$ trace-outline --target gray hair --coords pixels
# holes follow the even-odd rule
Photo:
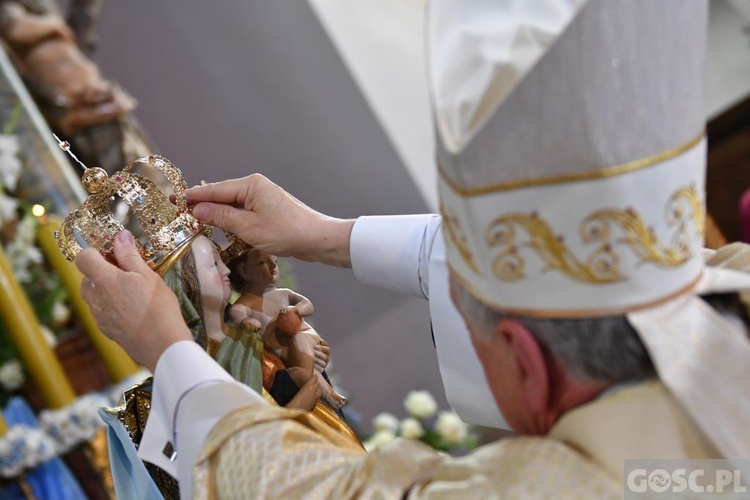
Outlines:
[[[636,381],[656,377],[655,369],[649,354],[636,332],[624,316],[614,316],[594,318],[562,319],[544,319],[512,316],[495,311],[477,299],[458,284],[455,288],[458,303],[476,335],[486,338],[490,337],[498,321],[507,317],[513,317],[522,323],[532,334],[544,352],[559,362],[565,371],[576,378],[613,383]],[[747,312],[740,302],[736,294],[710,295],[703,298],[722,314],[738,317],[748,325]]]

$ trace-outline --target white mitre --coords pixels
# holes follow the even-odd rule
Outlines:
[[[750,275],[731,270],[705,267],[703,257],[705,161],[704,62],[706,49],[707,1],[699,0],[623,0],[431,0],[428,20],[429,76],[437,126],[440,197],[451,276],[483,302],[501,312],[551,318],[626,315],[647,346],[661,378],[689,414],[726,457],[750,456],[750,344],[738,325],[730,325],[698,296],[750,288]]]

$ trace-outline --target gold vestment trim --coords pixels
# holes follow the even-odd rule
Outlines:
[[[491,309],[500,313],[513,316],[546,319],[572,319],[597,318],[615,316],[620,316],[633,312],[658,306],[694,290],[703,276],[703,271],[686,286],[663,297],[646,302],[629,306],[594,309],[531,309],[507,307],[500,306],[480,292],[475,286],[465,279],[449,265],[450,278],[454,280],[475,297]]]
[[[438,164],[438,171],[443,181],[454,191],[458,194],[465,197],[482,195],[496,192],[547,185],[598,179],[611,177],[631,172],[657,164],[682,154],[695,146],[705,138],[705,131],[701,131],[697,136],[681,146],[647,157],[620,165],[598,170],[531,179],[524,179],[495,184],[472,188],[463,188],[457,185],[446,173],[442,165]]]
[[[705,228],[705,211],[696,185],[680,186],[670,197],[665,208],[665,217],[667,225],[676,229],[668,242],[662,241],[656,234],[652,225],[637,211],[630,207],[622,209],[614,208],[599,209],[585,217],[578,227],[582,243],[597,245],[585,259],[581,259],[569,248],[565,235],[559,233],[538,213],[509,213],[496,217],[484,231],[487,248],[499,248],[500,252],[491,261],[492,274],[500,281],[512,283],[526,279],[526,254],[534,252],[545,264],[541,274],[555,269],[575,281],[593,284],[607,284],[626,280],[630,278],[620,270],[620,253],[615,247],[624,246],[639,259],[639,264],[650,263],[662,268],[677,268],[693,257],[690,241],[695,236],[703,237]],[[451,214],[445,206],[441,206],[446,234],[468,268],[476,274],[481,275],[472,251],[461,229],[460,220]],[[617,238],[614,233],[617,228],[622,235]]]
[[[596,244],[595,250],[582,261],[570,249],[564,235],[556,233],[546,220],[538,214],[511,213],[502,215],[491,222],[485,232],[486,243],[490,248],[498,247],[502,251],[493,259],[492,272],[498,280],[511,283],[526,279],[525,269],[526,265],[525,250],[530,248],[546,265],[542,272],[556,270],[577,281],[594,284],[606,284],[627,280],[628,276],[620,270],[620,253],[615,247],[625,245],[639,260],[639,264],[650,263],[662,268],[676,268],[688,261],[692,256],[690,241],[694,235],[703,236],[705,215],[698,191],[694,185],[680,187],[670,198],[665,211],[667,225],[677,228],[670,241],[665,243],[655,233],[653,228],[644,217],[632,208],[618,209],[608,208],[597,210],[582,221],[579,228],[581,240],[585,244]],[[623,235],[617,239],[613,233],[617,227]],[[525,234],[528,238],[522,239],[519,233]]]

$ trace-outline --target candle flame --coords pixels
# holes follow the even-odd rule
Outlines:
[[[34,204],[32,207],[31,211],[34,216],[39,217],[43,216],[46,212],[45,207],[39,204]]]

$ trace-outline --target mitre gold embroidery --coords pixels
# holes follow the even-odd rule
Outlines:
[[[525,278],[526,261],[522,249],[532,248],[545,264],[544,272],[555,269],[578,281],[595,284],[614,283],[628,278],[620,269],[620,254],[615,248],[624,245],[639,258],[640,263],[650,263],[663,268],[674,268],[683,264],[692,257],[690,238],[697,234],[703,235],[705,216],[703,206],[695,186],[680,187],[671,197],[666,207],[666,222],[671,227],[677,227],[669,245],[662,242],[638,212],[630,208],[624,210],[610,209],[599,210],[586,217],[580,225],[580,235],[583,243],[597,245],[594,251],[584,260],[580,260],[569,248],[563,236],[557,235],[545,220],[537,214],[509,214],[496,218],[486,229],[486,240],[490,247],[500,247],[503,251],[493,259],[492,271],[500,281],[516,282]],[[522,231],[528,235],[529,241],[520,242],[517,234]],[[623,235],[615,239],[614,231],[618,228]]]
[[[441,212],[444,226],[448,237],[452,242],[464,261],[471,270],[479,275],[479,271],[465,236],[464,236],[459,219],[453,215],[443,206],[441,206]]]

